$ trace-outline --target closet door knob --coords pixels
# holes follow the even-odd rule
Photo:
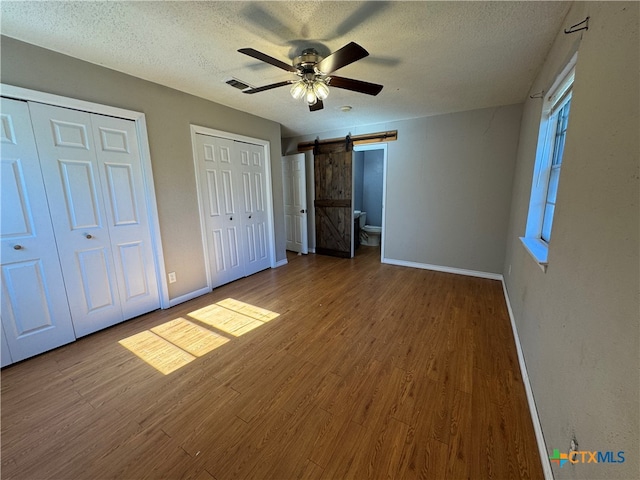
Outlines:
[[[84,236],[88,239],[92,239],[93,238],[91,234],[87,234]]]
[[[230,217],[230,221],[234,220],[233,219],[233,217]]]
[[[16,246],[15,244],[13,248],[16,250],[20,250],[24,248],[21,245],[17,244]]]
[[[248,218],[251,219],[252,217],[250,214]]]

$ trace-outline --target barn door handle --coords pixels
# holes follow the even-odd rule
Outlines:
[[[21,245],[17,244],[12,247],[16,250],[20,250],[24,248]]]

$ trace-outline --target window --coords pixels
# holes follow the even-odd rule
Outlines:
[[[552,230],[563,158],[566,135],[570,112],[576,59],[575,55],[553,85],[548,95],[544,98],[529,207],[525,237],[521,237],[521,241],[544,271],[548,263],[548,251],[552,236]]]
[[[553,140],[554,144],[550,167],[545,206],[542,225],[541,239],[549,244],[551,237],[551,231],[556,200],[565,141],[570,105],[571,100],[569,97],[558,111],[557,117],[554,123],[556,123],[555,135]]]

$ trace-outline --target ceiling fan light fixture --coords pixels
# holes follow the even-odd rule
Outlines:
[[[369,55],[367,51],[355,42],[351,42],[324,58],[313,48],[307,48],[289,64],[251,48],[244,48],[237,50],[241,53],[291,73],[298,76],[298,80],[286,80],[255,88],[254,87],[242,88],[243,94],[253,94],[269,90],[287,85],[291,86],[290,93],[295,100],[304,99],[312,112],[322,110],[324,106],[324,100],[328,97],[330,90],[329,86],[375,96],[383,89],[382,85],[342,77],[332,76],[335,71],[363,58]]]
[[[305,99],[308,105],[315,105],[317,102],[318,97],[316,95],[315,90],[313,84],[308,84],[306,88],[306,94]]]
[[[312,77],[310,78],[304,78],[294,82],[290,91],[292,97],[297,100],[304,98],[306,102],[309,106],[314,105],[320,100],[322,101],[328,97],[329,93],[329,88],[325,81],[321,79]]]
[[[298,80],[300,81],[295,82],[292,87],[290,91],[291,94],[293,98],[297,100],[302,98],[305,94],[307,89],[307,87],[304,81],[302,80]]]
[[[317,79],[316,80],[313,85],[313,89],[315,94],[317,98],[321,100],[325,100],[328,97],[329,93],[329,89],[325,82]]]

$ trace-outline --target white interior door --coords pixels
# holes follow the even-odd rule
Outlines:
[[[4,332],[4,327],[0,324],[0,352],[1,358],[0,367],[4,367],[11,364],[13,361],[11,356],[6,338],[6,334]]]
[[[1,313],[4,338],[1,347],[8,346],[11,361],[18,361],[75,340],[73,327],[60,265],[41,172],[27,104],[16,100],[1,99],[1,124],[0,122],[1,162],[0,235],[1,239],[2,307]],[[3,348],[2,364],[8,359]]]
[[[292,171],[294,192],[293,197],[295,212],[295,222],[296,242],[300,244],[301,253],[308,254],[308,214],[306,184],[306,163],[304,154],[297,154],[292,161]]]
[[[307,254],[308,252],[307,206],[306,183],[305,154],[295,154],[283,157],[283,176],[285,211],[285,228],[287,241],[286,246],[287,250]]]
[[[78,337],[100,330],[123,320],[105,208],[102,193],[102,187],[95,151],[90,114],[31,102],[30,109],[54,228],[74,326]]]
[[[306,181],[306,197],[307,213],[306,217],[307,225],[307,236],[308,248],[310,252],[315,253],[315,249],[316,245],[315,240],[316,236],[315,221],[315,215],[313,210],[313,206],[315,197],[315,181],[314,174],[315,168],[314,164],[315,160],[312,150],[304,152],[305,157]],[[312,214],[308,215],[308,206],[311,205]]]
[[[245,264],[244,269],[245,277],[270,267],[270,261],[268,247],[267,206],[264,151],[262,147],[248,143],[234,142],[237,152],[235,157],[238,162],[238,168],[240,179],[242,225]]]
[[[98,115],[91,115],[92,125],[106,214],[123,316],[125,320],[159,308],[159,296],[147,208],[144,192],[144,183],[136,131],[134,122],[116,118]]]
[[[241,218],[237,205],[236,194],[238,179],[233,167],[234,141],[206,135],[196,134],[196,145],[200,186],[201,204],[203,209],[205,230],[209,260],[209,267],[213,288],[235,280],[244,276],[242,237],[240,232]]]
[[[195,158],[197,166],[201,212],[208,257],[211,287],[213,288],[271,267],[271,236],[269,222],[271,196],[268,192],[267,162],[262,146],[196,132],[194,139],[196,153]]]
[[[285,222],[286,250],[301,253],[300,246],[295,241],[295,233],[294,220],[295,212],[293,202],[293,179],[291,165],[291,161],[289,156],[285,156],[280,160],[282,161],[283,187],[283,195]]]

